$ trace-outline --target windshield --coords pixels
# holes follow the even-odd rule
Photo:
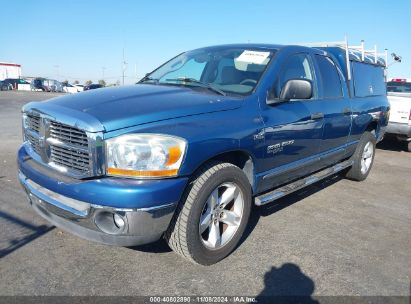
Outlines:
[[[186,52],[176,57],[142,79],[140,83],[147,83],[188,86],[195,88],[204,88],[209,89],[215,93],[247,95],[253,91],[274,54],[276,50],[230,47],[225,48],[218,47],[214,48],[207,48]]]
[[[387,91],[390,92],[407,93],[411,93],[411,83],[409,82],[388,82],[387,85]]]

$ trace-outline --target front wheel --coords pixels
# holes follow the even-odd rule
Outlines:
[[[366,179],[372,167],[374,161],[376,145],[376,140],[374,135],[369,132],[365,132],[362,136],[357,147],[355,152],[352,158],[354,162],[352,166],[348,171],[346,175],[347,178],[357,181],[362,181]]]
[[[194,263],[205,265],[211,265],[223,259],[233,251],[239,242],[247,224],[251,208],[251,187],[247,178],[241,169],[230,163],[217,163],[207,165],[200,169],[188,187],[169,228],[165,235],[168,244],[175,252]]]

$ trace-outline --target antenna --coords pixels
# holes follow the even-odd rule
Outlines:
[[[123,50],[123,54],[122,69],[122,85],[124,85],[125,76],[125,72],[127,67],[127,62],[125,60],[124,47]]]

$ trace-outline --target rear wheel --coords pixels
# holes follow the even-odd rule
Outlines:
[[[251,207],[251,187],[247,178],[241,169],[229,163],[212,163],[200,169],[186,191],[177,211],[165,236],[170,247],[177,253],[194,263],[205,265],[213,264],[224,258],[232,252],[240,240],[248,221]]]
[[[346,175],[347,178],[358,181],[362,181],[366,179],[372,167],[375,155],[376,140],[374,135],[369,132],[365,132],[362,136],[355,152],[352,158],[354,162],[352,166],[348,171]]]

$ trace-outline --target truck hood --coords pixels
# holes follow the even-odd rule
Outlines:
[[[234,109],[242,106],[242,99],[234,97],[215,95],[211,93],[191,89],[184,87],[140,84],[138,85],[115,88],[108,88],[92,90],[76,94],[51,99],[44,103],[30,103],[27,108],[44,113],[58,120],[70,121],[70,125],[75,125],[91,132],[110,131],[152,122],[181,117]]]

